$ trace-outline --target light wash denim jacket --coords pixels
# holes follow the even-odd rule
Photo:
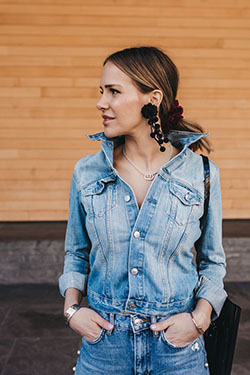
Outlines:
[[[222,241],[222,214],[219,170],[215,163],[209,159],[210,167],[210,200],[204,238],[202,248],[202,258],[198,274],[194,263],[192,249],[195,242],[201,235],[200,221],[204,208],[204,177],[202,157],[187,147],[194,142],[211,133],[195,133],[184,131],[171,131],[169,135],[170,142],[181,151],[161,168],[150,186],[142,205],[139,209],[133,190],[120,176],[113,166],[113,148],[124,140],[123,136],[112,138],[106,137],[103,132],[87,135],[89,139],[102,141],[102,150],[82,158],[75,164],[71,185],[69,201],[69,212],[65,243],[65,261],[63,274],[59,278],[60,293],[64,296],[67,288],[72,287],[78,289],[87,297],[89,306],[108,312],[128,311],[148,315],[168,315],[192,309],[197,298],[203,298],[209,301],[213,307],[213,319],[218,316],[227,295],[223,285],[226,264]]]

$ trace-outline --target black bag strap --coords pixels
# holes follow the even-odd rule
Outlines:
[[[206,225],[208,208],[209,203],[210,191],[210,173],[209,160],[207,156],[201,154],[203,162],[204,170],[204,211],[203,215],[200,219],[200,224],[202,232],[200,238],[196,241],[194,245],[196,250],[196,258],[197,270],[201,259],[201,253],[202,243],[204,235]]]
[[[235,304],[227,297],[222,309],[220,315],[216,320],[212,322],[210,326],[206,332],[204,337],[210,373],[214,375],[230,375],[232,366],[240,317],[241,312],[241,308]],[[198,271],[201,258],[202,243],[206,225],[210,191],[210,177],[209,160],[206,156],[201,155],[203,159],[205,183],[204,184],[204,213],[200,220],[200,222],[202,233],[199,239],[195,242],[197,271]]]

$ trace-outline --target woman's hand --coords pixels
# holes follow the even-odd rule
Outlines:
[[[176,346],[183,346],[187,345],[193,341],[200,336],[200,334],[195,326],[194,322],[192,321],[191,314],[187,313],[180,313],[174,315],[167,319],[150,326],[153,331],[160,331],[164,330],[164,334],[169,342]],[[193,315],[196,322],[205,332],[209,327],[211,320],[212,306],[206,299],[200,298],[202,299],[198,299],[195,310],[193,311]]]
[[[93,310],[89,308],[82,307],[73,315],[69,322],[69,326],[77,333],[82,336],[89,341],[94,341],[98,337],[100,333],[102,328],[109,330],[113,329],[113,325],[109,322],[103,318],[97,313]]]
[[[167,319],[157,323],[155,323],[156,328],[154,330],[151,325],[150,328],[154,331],[159,331],[164,330],[164,333],[168,341],[172,344],[176,346],[184,346],[192,342],[200,336],[200,335],[195,326],[193,322],[189,313],[180,313],[174,315]]]

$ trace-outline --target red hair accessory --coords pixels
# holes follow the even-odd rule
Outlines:
[[[179,105],[179,104],[178,100],[175,100],[171,107],[169,112],[168,113],[167,124],[168,122],[169,127],[173,127],[177,125],[179,121],[183,119],[182,112],[183,114],[183,107]]]

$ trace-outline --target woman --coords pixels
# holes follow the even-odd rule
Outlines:
[[[71,184],[68,222],[65,243],[66,252],[64,270],[59,280],[60,292],[65,298],[65,317],[71,328],[82,336],[82,345],[76,368],[76,375],[99,374],[120,375],[139,374],[198,375],[209,374],[203,336],[212,319],[218,316],[226,297],[223,282],[225,271],[225,257],[222,245],[221,220],[221,193],[218,167],[210,159],[210,200],[202,248],[202,257],[198,273],[193,260],[192,247],[201,234],[200,225],[204,202],[203,158],[194,151],[204,148],[210,153],[209,141],[202,139],[210,133],[203,133],[201,127],[186,121],[182,116],[183,109],[176,99],[178,80],[177,68],[168,56],[155,47],[136,47],[119,51],[109,56],[104,62],[100,85],[101,96],[97,104],[103,118],[104,132],[89,135],[90,140],[102,140],[102,150],[79,160],[75,166]],[[87,296],[89,307],[79,307],[82,296]]]

